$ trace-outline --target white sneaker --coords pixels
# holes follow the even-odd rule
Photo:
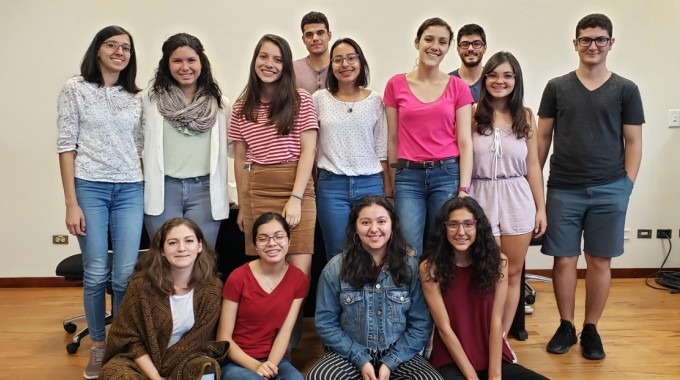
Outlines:
[[[98,379],[98,377],[102,364],[103,357],[105,352],[105,347],[92,347],[90,351],[90,356],[89,361],[84,371],[83,376],[86,379]]]
[[[525,314],[533,314],[533,310],[534,311],[533,307],[529,305],[525,305]]]

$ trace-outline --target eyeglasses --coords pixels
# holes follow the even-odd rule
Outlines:
[[[474,49],[478,49],[486,45],[485,44],[484,42],[480,40],[476,40],[471,42],[469,41],[465,41],[458,43],[457,47],[464,49],[468,49],[471,45]]]
[[[120,48],[122,48],[122,51],[127,54],[131,54],[131,46],[126,44],[118,44],[117,42],[109,41],[108,42],[104,42],[102,45],[106,47],[109,50],[113,52],[117,51]]]
[[[332,64],[336,66],[341,66],[345,60],[346,60],[348,64],[352,64],[356,63],[359,59],[360,55],[355,53],[351,53],[353,54],[348,54],[345,56],[336,56],[332,58]]]
[[[505,73],[499,74],[495,72],[491,72],[486,74],[486,78],[494,82],[501,78],[505,81],[510,81],[515,79],[515,75],[516,74],[507,72]]]
[[[603,47],[607,46],[610,40],[610,38],[606,37],[598,37],[594,38],[586,37],[581,37],[577,39],[579,46],[584,47],[590,47],[593,41],[594,41],[596,46],[599,47]]]
[[[275,243],[280,244],[285,243],[283,242],[287,241],[288,237],[285,233],[279,233],[281,234],[276,234],[272,236],[261,234],[263,235],[257,235],[256,240],[256,244],[262,246],[269,244],[270,240],[273,239]]]
[[[449,220],[451,221],[444,222],[444,224],[448,230],[452,232],[456,232],[458,231],[460,226],[463,226],[464,230],[469,230],[467,231],[473,230],[476,228],[477,220],[465,220],[461,222],[457,221]]]

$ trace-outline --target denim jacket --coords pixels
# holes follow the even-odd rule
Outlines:
[[[380,350],[387,350],[380,360],[393,371],[402,363],[411,359],[423,348],[431,332],[432,322],[423,294],[418,275],[418,261],[409,255],[405,259],[412,275],[410,284],[395,285],[389,273],[389,269],[386,264],[382,269],[375,284],[365,284],[361,289],[354,288],[349,283],[339,280],[344,254],[335,257],[325,266],[318,284],[315,320],[317,332],[325,345],[352,363],[360,370],[371,358],[371,353]]]

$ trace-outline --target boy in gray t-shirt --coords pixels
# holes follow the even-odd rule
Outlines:
[[[599,360],[606,356],[596,327],[605,307],[611,283],[610,263],[612,258],[623,254],[623,233],[629,197],[640,166],[642,146],[641,125],[645,122],[639,90],[633,82],[609,71],[606,64],[606,58],[614,43],[611,20],[603,14],[591,14],[580,20],[576,28],[576,38],[572,41],[581,61],[575,71],[549,81],[544,91],[539,109],[538,140],[539,161],[544,165],[554,138],[546,203],[548,227],[542,248],[543,253],[554,257],[553,286],[561,320],[561,324],[547,346],[547,352],[565,354],[577,340],[574,319],[577,266],[582,236],[584,243],[583,249],[587,265],[585,318],[581,335],[582,354],[586,359]]]

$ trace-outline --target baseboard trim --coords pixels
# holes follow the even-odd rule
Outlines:
[[[82,281],[68,281],[61,277],[20,277],[16,278],[0,278],[0,288],[29,288],[52,287],[77,287],[82,286]],[[653,274],[658,271],[658,268],[612,268],[612,278],[643,278]],[[548,277],[552,277],[552,269],[527,269],[527,273]],[[577,274],[579,279],[585,278],[586,269],[578,269]],[[664,271],[673,271],[680,272],[680,268],[665,268]]]

